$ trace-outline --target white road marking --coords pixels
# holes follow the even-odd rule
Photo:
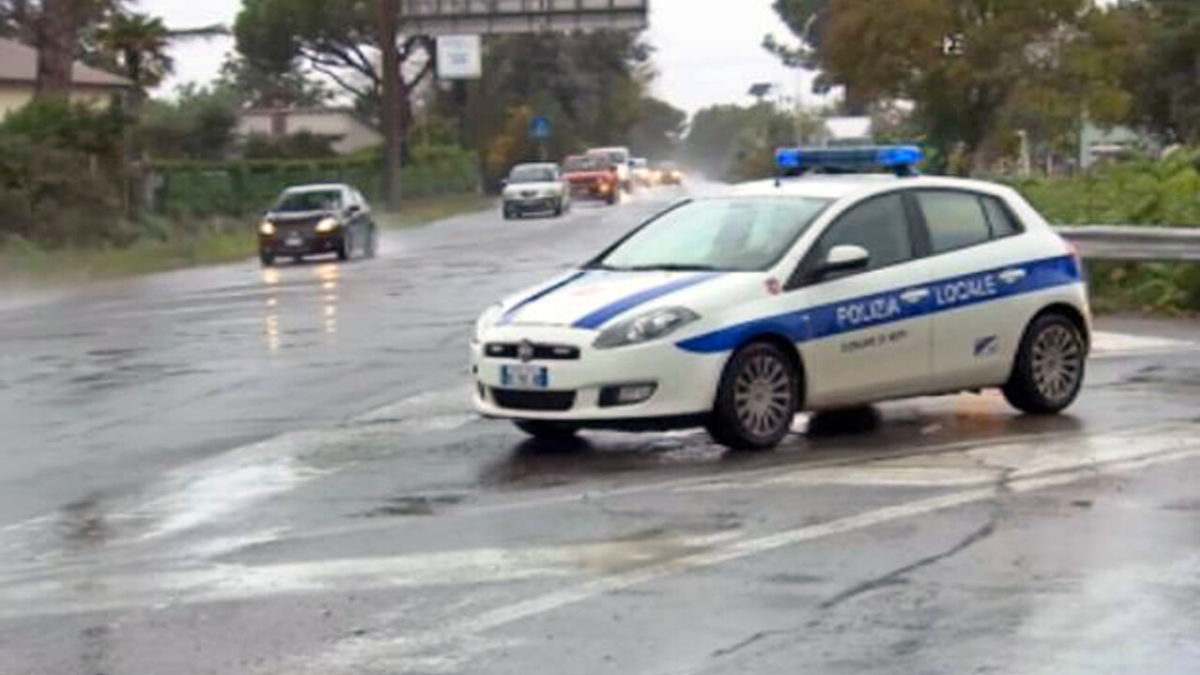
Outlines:
[[[1046,475],[1033,475],[1008,481],[1004,485],[966,490],[883,508],[820,524],[802,527],[756,538],[739,540],[704,551],[648,565],[631,571],[593,579],[571,587],[526,599],[444,625],[425,633],[385,638],[357,638],[345,641],[320,658],[287,663],[283,669],[272,668],[270,672],[302,673],[327,673],[334,667],[369,663],[375,666],[403,659],[414,652],[472,637],[513,623],[627,588],[690,571],[714,566],[823,538],[844,534],[898,520],[993,499],[1002,490],[1012,493],[1023,493],[1066,485],[1103,473],[1126,472],[1200,457],[1200,446],[1182,450],[1103,465],[1092,464]]]
[[[149,576],[139,573],[99,575],[88,569],[35,581],[0,582],[0,619],[128,609],[150,606],[168,597],[171,605],[186,605],[269,597],[290,594],[499,583],[541,578],[601,575],[640,566],[662,558],[711,548],[740,537],[735,530],[705,535],[638,539],[520,549],[495,548],[422,553],[387,557],[324,560],[266,565],[216,564],[200,568],[159,571]]]
[[[1092,337],[1092,356],[1101,358],[1131,355],[1193,350],[1200,349],[1200,342],[1100,331],[1095,331]]]

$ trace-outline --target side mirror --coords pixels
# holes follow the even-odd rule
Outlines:
[[[855,245],[839,245],[833,247],[818,267],[815,275],[819,278],[826,277],[832,274],[864,269],[870,264],[870,254],[865,248]]]
[[[362,209],[360,205],[356,204],[351,204],[347,209],[348,213],[355,214],[359,213]]]

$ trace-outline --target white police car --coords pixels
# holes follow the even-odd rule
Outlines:
[[[656,429],[703,425],[723,445],[748,449],[773,447],[787,434],[796,411],[834,409],[888,399],[999,387],[1013,406],[1029,413],[1056,413],[1071,404],[1081,389],[1090,336],[1090,314],[1079,258],[1026,201],[1010,188],[984,182],[910,175],[923,158],[918,148],[904,146],[837,150],[780,150],[779,165],[789,177],[734,187],[724,196],[682,202],[637,228],[581,268],[494,305],[479,318],[471,345],[477,409],[485,416],[510,419],[533,436],[567,435],[581,428]],[[804,174],[865,169],[868,165],[889,169],[894,175]]]

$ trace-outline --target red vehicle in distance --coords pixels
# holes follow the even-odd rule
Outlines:
[[[590,199],[603,201],[610,205],[615,204],[619,198],[620,184],[618,172],[604,158],[596,155],[577,155],[568,157],[563,161],[562,172],[570,187],[573,199]]]

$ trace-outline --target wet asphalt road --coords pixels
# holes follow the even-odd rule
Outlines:
[[[565,219],[505,222],[488,212],[388,236],[377,260],[339,265],[322,261],[264,271],[251,262],[106,284],[37,298],[0,297],[0,674],[135,675],[147,673],[1048,673],[1200,673],[1200,325],[1184,321],[1103,319],[1087,387],[1071,414],[1049,420],[1018,417],[994,393],[908,401],[857,412],[798,419],[795,433],[776,454],[726,455],[699,432],[648,435],[590,434],[572,445],[551,447],[528,441],[505,424],[478,420],[469,412],[465,349],[473,317],[494,300],[585,258],[678,195],[654,192],[612,209],[581,207]]]

